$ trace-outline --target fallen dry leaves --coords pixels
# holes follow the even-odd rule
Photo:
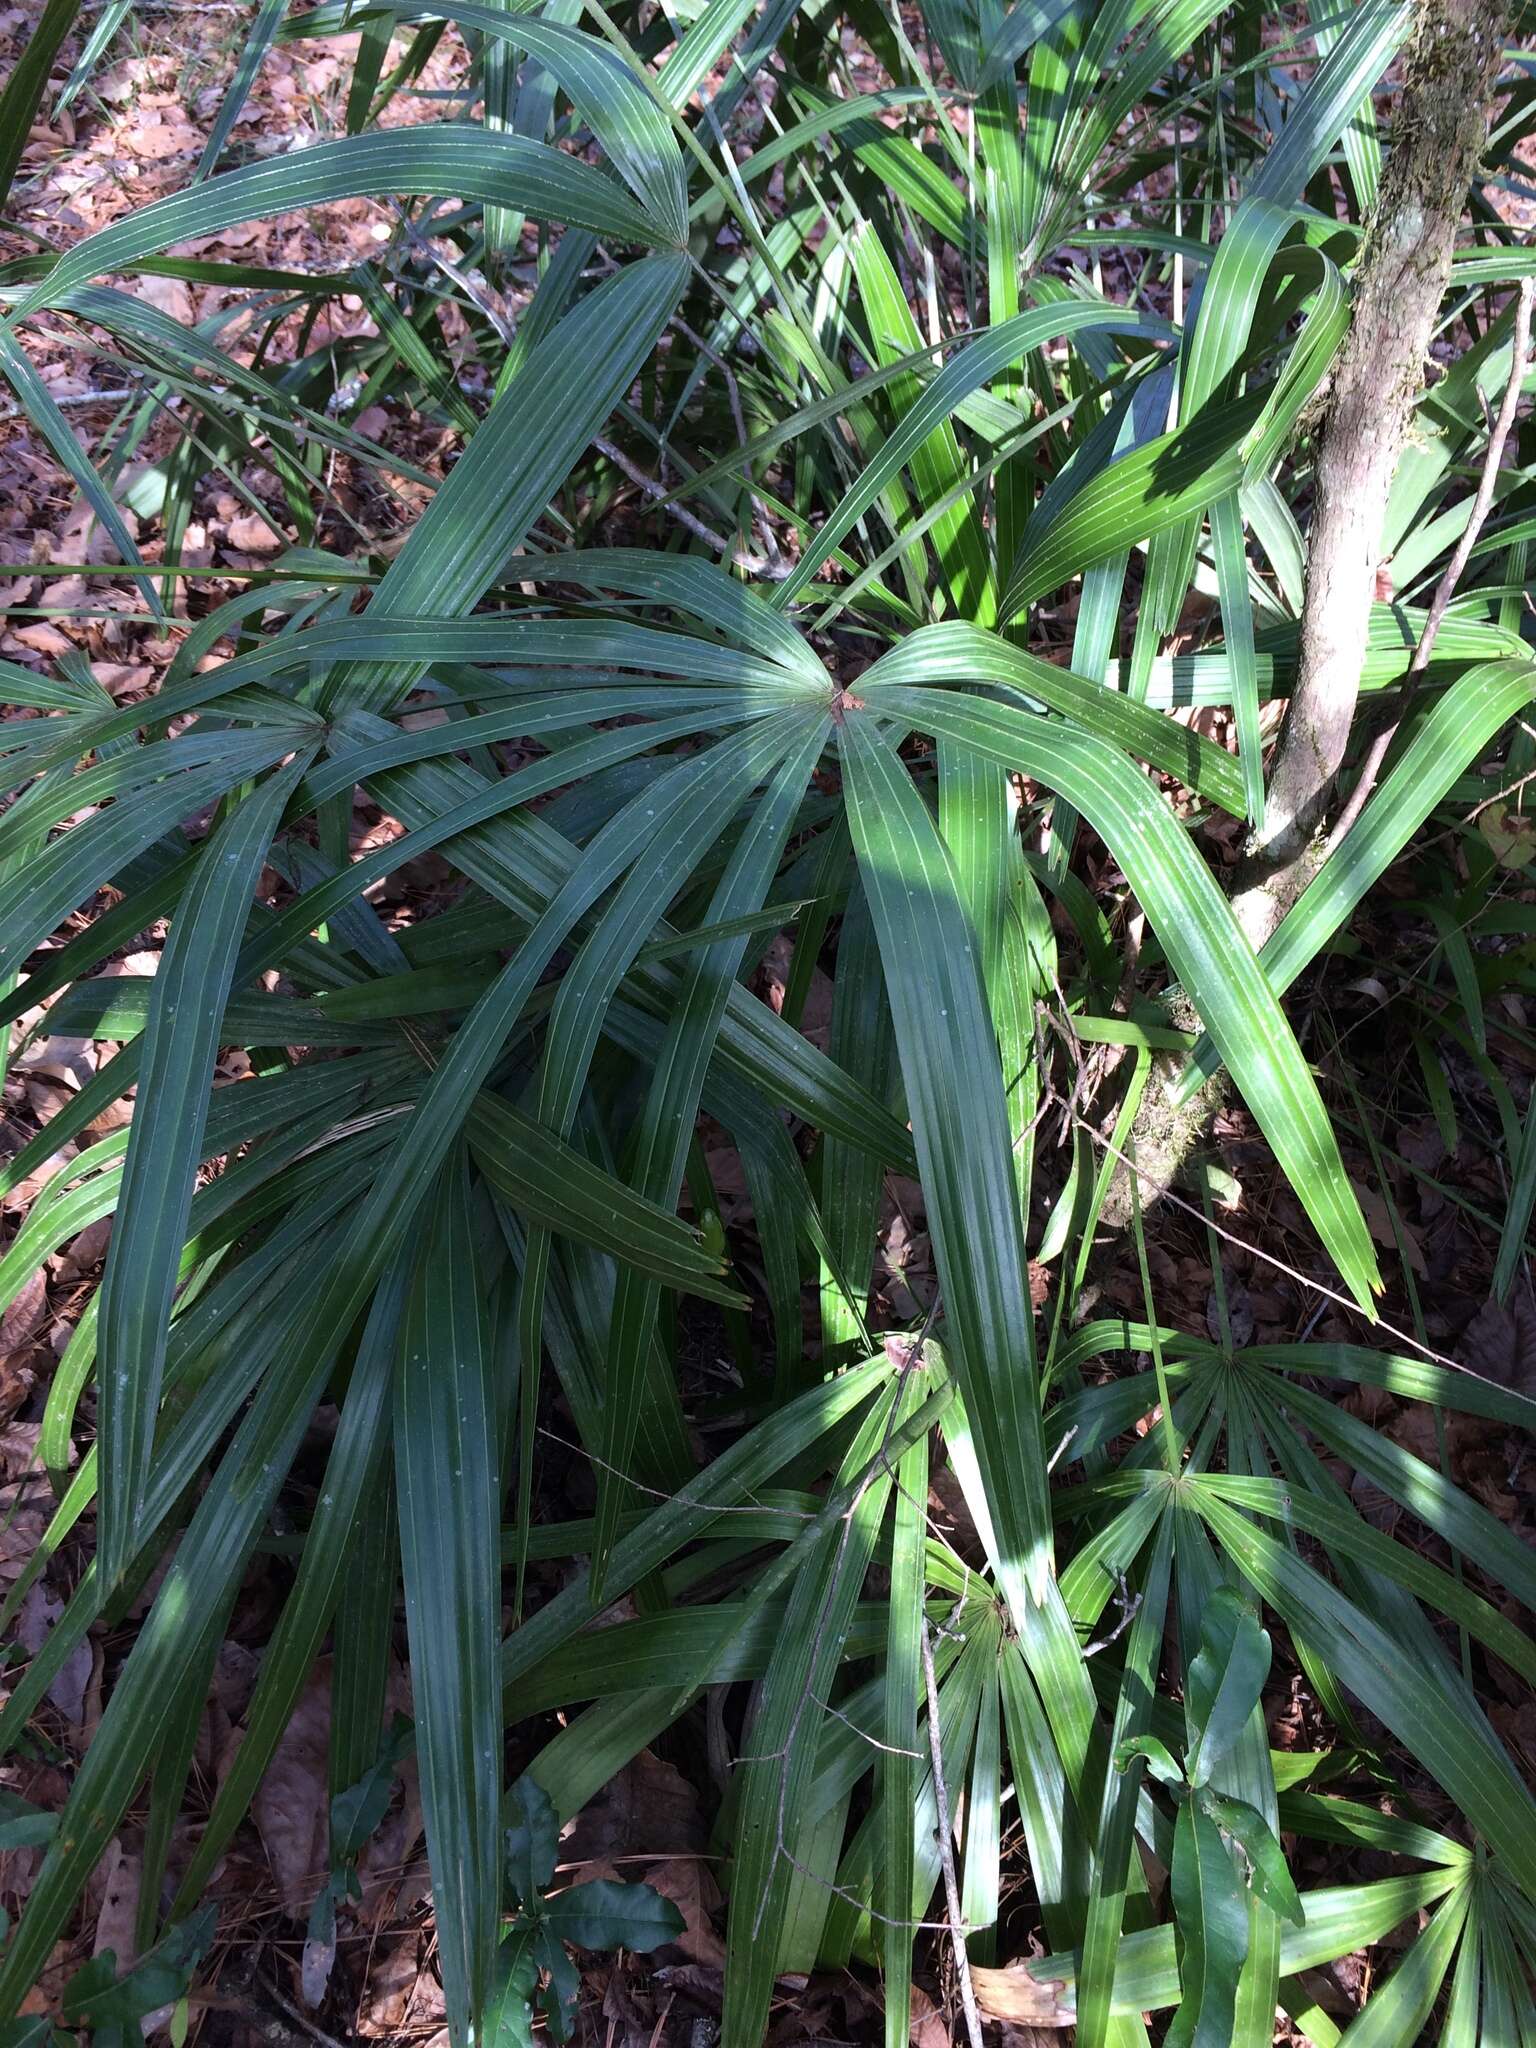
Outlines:
[[[980,2009],[988,2017],[1022,2027],[1061,2029],[1075,2024],[1075,2008],[1059,1998],[1066,1985],[1060,1980],[1043,1981],[1033,1974],[1026,1960],[1018,1959],[998,1969],[971,1964],[971,1975]]]

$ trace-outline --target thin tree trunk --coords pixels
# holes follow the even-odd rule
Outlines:
[[[1266,940],[1314,870],[1314,846],[1353,728],[1390,488],[1421,390],[1434,322],[1449,279],[1455,236],[1488,131],[1487,106],[1502,60],[1504,12],[1495,0],[1424,0],[1406,52],[1405,83],[1391,151],[1357,268],[1351,325],[1340,354],[1318,447],[1297,678],[1269,775],[1264,825],[1251,844],[1236,898],[1239,915],[1256,946]]]
[[[1249,845],[1233,904],[1254,947],[1262,947],[1314,872],[1319,860],[1318,835],[1354,724],[1390,488],[1421,390],[1434,322],[1449,279],[1454,240],[1488,132],[1488,105],[1501,63],[1506,16],[1500,0],[1422,0],[1404,56],[1404,85],[1386,168],[1356,268],[1351,325],[1338,359],[1318,447],[1297,680],[1270,772],[1264,826]],[[1173,1101],[1183,1062],[1159,1057],[1133,1128],[1142,1204],[1146,1208],[1173,1184],[1226,1096],[1226,1076],[1221,1072],[1187,1105]],[[1118,1169],[1104,1211],[1105,1222],[1125,1226],[1132,1216],[1127,1170]],[[1199,1020],[1184,1000],[1176,1022],[1197,1029]]]

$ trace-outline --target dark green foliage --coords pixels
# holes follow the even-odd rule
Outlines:
[[[1382,1151],[1293,987],[1405,857],[1432,952],[1391,1013],[1414,1098],[1453,1147],[1475,1077],[1513,1195],[1506,1219],[1449,1185],[1506,1296],[1525,1262],[1536,1140],[1492,1060],[1491,1007],[1530,988],[1529,838],[1499,792],[1531,770],[1522,607],[1533,526],[1531,449],[1512,445],[1488,523],[1370,803],[1256,959],[1211,856],[1264,806],[1263,708],[1294,680],[1315,413],[1349,321],[1352,267],[1382,159],[1375,98],[1412,10],[1381,0],[1326,19],[1182,0],[1090,7],[927,0],[923,52],[879,10],[447,5],[369,10],[335,136],[219,171],[272,48],[344,25],[341,9],[250,8],[200,178],[57,256],[40,251],[1,276],[0,376],[157,603],[198,572],[177,553],[204,484],[271,477],[269,520],[294,536],[248,591],[181,619],[155,696],[118,704],[73,660],[46,677],[5,664],[0,962],[6,1023],[119,1047],[0,1172],[13,1189],[75,1143],[0,1256],[0,1310],[88,1223],[114,1217],[106,1270],[46,1393],[40,1459],[60,1498],[0,1623],[96,1517],[67,1608],[0,1708],[0,1755],[16,1756],[70,1651],[111,1622],[107,1703],[60,1820],[6,1797],[0,1843],[47,1853],[0,1963],[7,2041],[42,2048],[50,2023],[15,2018],[144,1787],[161,1856],[191,1791],[188,1720],[259,1549],[282,1595],[243,1739],[172,1900],[150,1887],[139,1960],[96,1959],[65,1992],[62,2023],[111,2041],[186,1991],[212,1937],[205,1893],[322,1651],[333,1648],[330,1864],[311,1907],[303,1987],[318,2000],[403,1758],[419,1766],[448,2017],[457,2048],[566,2034],[582,1949],[664,1947],[682,1923],[644,1884],[558,1884],[559,1830],[633,1757],[727,1688],[725,2048],[760,2048],[777,1972],[860,1964],[892,1986],[886,2043],[907,2041],[906,1981],[944,1898],[920,1643],[931,1629],[959,1881],[976,1953],[1050,1947],[1024,1980],[1086,2048],[1144,2043],[1149,2010],[1188,2048],[1267,2048],[1277,2005],[1331,2045],[1304,1974],[1431,1913],[1357,2023],[1369,2043],[1536,2035],[1536,1806],[1487,1711],[1490,1660],[1531,1682],[1532,1554],[1478,1497],[1340,1404],[1354,1388],[1528,1432],[1536,1401],[1394,1329],[1380,1346]],[[1330,1292],[1362,1341],[1248,1342],[1219,1292],[1207,1332],[1166,1326],[1139,1222],[1118,1256],[1147,1283],[1141,1322],[1092,1312],[1095,1233],[1142,1092],[1166,1086],[1170,1117],[1222,1066],[1309,1224],[1300,1285]],[[1536,270],[1490,208],[1534,121],[1520,84],[1509,90],[1443,316],[1446,356],[1393,489],[1394,601],[1375,606],[1362,701],[1396,703],[1511,367],[1511,285]],[[172,245],[358,193],[398,203],[401,223],[366,266],[311,276],[165,256]],[[161,405],[87,453],[26,352],[42,318],[92,335]],[[248,297],[261,348],[248,367],[108,280],[162,270]],[[379,128],[448,22],[470,56],[464,118]],[[381,491],[401,476],[431,496],[392,552],[347,528],[335,467]],[[917,1177],[933,1267],[874,1288],[885,1191]],[[1391,1855],[1391,1875],[1299,1891],[1280,1845],[1290,1835]],[[1271,1749],[1272,1660],[1319,1701],[1332,1747]],[[136,561],[113,492],[153,454],[165,554]],[[365,404],[453,439],[440,476],[359,434]],[[389,1646],[404,1615],[415,1720],[385,1730]],[[156,974],[103,972],[164,920]],[[320,344],[310,318],[348,294],[369,314]],[[552,1486],[570,1443],[592,1480],[574,1508]],[[1390,1531],[1359,1513],[1354,1475],[1404,1511]],[[1408,1778],[1445,1796],[1443,1829],[1410,1818]],[[966,1512],[937,1528],[923,1510],[939,1475]],[[353,846],[354,803],[402,828]],[[86,1140],[133,1090],[131,1123]]]

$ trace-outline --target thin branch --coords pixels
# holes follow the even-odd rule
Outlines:
[[[1471,824],[1492,806],[1516,795],[1536,779],[1536,769],[1528,771],[1482,800],[1466,813],[1460,824],[1446,829],[1419,843],[1419,851],[1427,851],[1456,836],[1462,825]],[[1536,732],[1522,719],[1521,727],[1528,737],[1536,738]],[[1475,921],[1475,917],[1463,921],[1456,929],[1465,929],[1470,923]],[[1478,907],[1479,913],[1485,906],[1480,903]]]
[[[1081,1654],[1085,1659],[1096,1654],[1116,1641],[1130,1625],[1141,1605],[1142,1596],[1139,1591],[1132,1594],[1124,1571],[1117,1568],[1115,1572],[1117,1587],[1115,1598],[1120,1609],[1120,1619],[1107,1635],[1090,1641],[1083,1646]]]
[[[859,1912],[878,1924],[911,1932],[948,1933],[951,1923],[946,1919],[941,1921],[895,1918],[873,1908],[862,1895],[823,1876],[801,1861],[786,1846],[778,1852],[794,1871],[819,1889],[844,1902],[857,1908]]]
[[[397,224],[410,248],[454,282],[491,324],[503,346],[510,349],[515,339],[516,324],[501,298],[484,279],[441,251],[435,242],[397,201],[393,208]]]
[[[749,441],[737,379],[726,358],[713,347],[705,337],[697,333],[679,316],[675,316],[673,324],[684,337],[718,368],[724,382],[739,446],[745,449]],[[778,566],[779,554],[768,508],[755,489],[749,462],[743,462],[742,473],[764,544],[766,563]],[[787,575],[788,571],[780,570],[780,575]]]
[[[1516,780],[1482,801],[1466,814],[1466,822],[1470,823],[1495,804],[1517,793],[1536,778],[1536,770],[1531,770],[1522,775]]]
[[[664,1504],[674,1503],[680,1496],[646,1484],[633,1475],[606,1461],[597,1453],[541,1424],[537,1428],[537,1434],[584,1458],[591,1464],[623,1480],[636,1491]],[[708,1506],[702,1511],[723,1516],[772,1514],[808,1523],[816,1519],[815,1511],[807,1509],[796,1509],[757,1502],[749,1493],[747,1503],[730,1506]]]
[[[823,1710],[845,1726],[859,1739],[872,1748],[883,1753],[918,1760],[922,1757],[920,1751],[886,1743],[875,1737],[827,1699],[821,1699],[817,1703]]]
[[[101,404],[119,404],[138,396],[137,388],[118,388],[77,393],[54,394],[54,403],[61,407],[82,407]],[[0,408],[0,423],[31,419],[26,409],[18,405],[11,404]]]
[[[1208,1225],[1216,1236],[1334,1304],[1364,1319],[1365,1313],[1353,1298],[1338,1292],[1212,1219]],[[1090,1120],[1073,1111],[1071,1120],[1102,1150],[1137,1176],[1142,1183],[1157,1190],[1158,1198],[1189,1214],[1204,1226],[1208,1221],[1203,1210],[1163,1186],[1157,1173],[1139,1166],[1132,1156],[1112,1143]],[[1486,1376],[1423,1343],[1416,1336],[1378,1317],[1371,1325],[1377,1334],[1390,1337],[1424,1358],[1473,1379],[1486,1380]],[[1054,1100],[1064,1105],[1064,1098],[1045,1083]]]
[[[594,436],[592,445],[611,462],[638,488],[672,518],[716,552],[752,575],[767,575],[773,566],[766,557],[736,548],[733,542],[718,533],[679,502],[667,488],[633,462],[618,446],[603,436]]]
[[[732,543],[711,528],[683,505],[672,501],[668,488],[644,471],[613,442],[602,436],[594,436],[593,446],[652,501],[660,503],[670,516],[717,553],[728,556],[732,550]]]
[[[1445,614],[1467,562],[1491,508],[1504,450],[1516,419],[1525,376],[1530,368],[1530,344],[1533,303],[1536,299],[1536,279],[1527,277],[1520,282],[1514,317],[1510,373],[1498,413],[1492,425],[1482,475],[1466,527],[1435,592],[1408,674],[1416,677],[1427,665]]]
[[[260,1987],[286,2017],[301,2028],[321,2048],[348,2048],[348,2044],[342,2042],[319,2026],[313,2019],[289,2001],[274,1981],[259,1978]]]

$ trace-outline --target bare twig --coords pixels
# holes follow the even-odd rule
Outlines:
[[[878,1911],[860,1893],[826,1878],[798,1858],[785,1846],[777,1852],[795,1872],[822,1891],[852,1906],[875,1923],[913,1933],[923,1932],[948,1933],[950,1926],[949,1920],[931,1921],[893,1917]]]
[[[921,1649],[928,1708],[927,1722],[938,1824],[938,1841],[959,1991],[970,2048],[982,2048],[981,2023],[970,1972],[954,1857],[949,1803],[943,1768],[939,1703],[930,1629],[925,1615],[921,1630]]]
[[[882,1753],[920,1760],[921,1751],[883,1742],[872,1735],[845,1713],[825,1698],[817,1702],[823,1710],[845,1726],[859,1739],[872,1748]]]
[[[615,444],[603,436],[595,436],[592,445],[663,511],[716,552],[752,575],[767,575],[774,566],[766,557],[736,548],[733,542],[718,533],[679,502],[669,490],[637,465]]]
[[[1536,769],[1532,769],[1500,788],[1484,799],[1467,812],[1457,825],[1448,828],[1419,843],[1420,852],[1426,851],[1456,836],[1462,827],[1473,822],[1492,806],[1518,794],[1536,779]],[[1529,737],[1536,738],[1536,732],[1522,720],[1521,727]],[[1485,906],[1478,904],[1479,912]]]
[[[82,407],[101,404],[119,404],[139,395],[136,386],[54,395],[54,403],[61,407]],[[0,421],[7,422],[31,418],[25,409],[17,405],[0,406]]]
[[[1139,1166],[1132,1155],[1114,1145],[1090,1120],[1073,1111],[1073,1123],[1084,1130],[1094,1144],[1138,1177],[1138,1181],[1155,1190],[1159,1199],[1189,1214],[1218,1237],[1334,1304],[1364,1319],[1365,1313],[1355,1300],[1306,1274],[1253,1242],[1207,1217],[1202,1209],[1171,1192],[1156,1171]],[[1412,1334],[1378,1317],[1372,1322],[1372,1329],[1401,1343],[1425,1359],[1477,1380],[1486,1378],[1460,1362],[1429,1347]],[[1057,1103],[1064,1099],[1055,1091],[1051,1091]]]
[[[677,1494],[645,1484],[633,1475],[610,1463],[589,1448],[539,1424],[537,1434],[584,1458],[591,1464],[623,1480],[636,1491],[662,1503],[670,1503],[679,1498]],[[759,1516],[768,1513],[809,1524],[817,1518],[813,1511],[759,1503],[749,1495],[747,1503],[730,1506],[709,1506],[705,1511],[713,1515],[744,1515]]]
[[[1465,822],[1471,823],[1493,805],[1517,793],[1536,777],[1536,770],[1531,770],[1478,804],[1467,813]]]
[[[511,348],[515,340],[517,323],[504,297],[494,289],[482,275],[443,252],[421,224],[396,201],[394,209],[397,224],[409,248],[458,286],[492,326],[504,348]]]
[[[594,436],[593,446],[648,498],[663,505],[663,509],[681,525],[719,554],[731,554],[732,543],[711,528],[683,505],[672,501],[667,487],[645,472],[613,442],[602,436]]]
[[[739,444],[745,450],[749,441],[737,379],[728,361],[705,337],[697,333],[679,316],[674,316],[674,324],[680,333],[720,370]],[[764,544],[766,562],[778,565],[779,555],[768,508],[754,487],[750,463],[744,461],[741,470]]]
[[[1297,1283],[1302,1288],[1364,1320],[1366,1314],[1355,1300],[1309,1275],[1249,1239],[1206,1216],[1203,1209],[1172,1192],[1157,1171],[1140,1166],[1131,1153],[1116,1146],[1090,1119],[1068,1108],[1067,1100],[1046,1078],[1042,1083],[1043,1094],[1069,1114],[1073,1124],[1084,1131],[1095,1146],[1135,1175],[1138,1181],[1156,1192],[1157,1198],[1190,1215],[1219,1238]],[[1473,1379],[1487,1378],[1460,1361],[1433,1349],[1413,1334],[1378,1317],[1371,1322],[1374,1332],[1393,1339],[1427,1360]]]
[[[1353,790],[1328,838],[1326,852],[1331,853],[1352,827],[1373,790],[1388,751],[1413,706],[1419,680],[1430,659],[1441,624],[1491,508],[1507,441],[1514,427],[1524,380],[1531,366],[1530,345],[1533,300],[1536,296],[1536,279],[1521,280],[1515,314],[1510,372],[1497,416],[1492,423],[1481,478],[1463,534],[1434,592],[1426,621],[1406,674],[1403,698],[1397,715],[1371,743]]]
[[[1120,1610],[1120,1618],[1107,1635],[1090,1641],[1083,1646],[1081,1654],[1085,1659],[1097,1653],[1117,1640],[1129,1626],[1139,1609],[1142,1597],[1141,1592],[1131,1593],[1124,1570],[1116,1569],[1117,1591],[1115,1597]]]
[[[1427,664],[1446,611],[1491,507],[1505,447],[1514,426],[1525,377],[1530,368],[1530,345],[1533,303],[1536,299],[1536,279],[1528,277],[1520,282],[1514,317],[1510,373],[1497,416],[1492,423],[1483,470],[1466,527],[1435,592],[1420,640],[1409,668],[1409,676],[1418,676]]]
[[[274,1982],[264,1978],[258,1980],[263,1991],[289,2020],[300,2027],[321,2048],[349,2048],[345,2044],[319,2026],[314,2020],[289,2001]]]

